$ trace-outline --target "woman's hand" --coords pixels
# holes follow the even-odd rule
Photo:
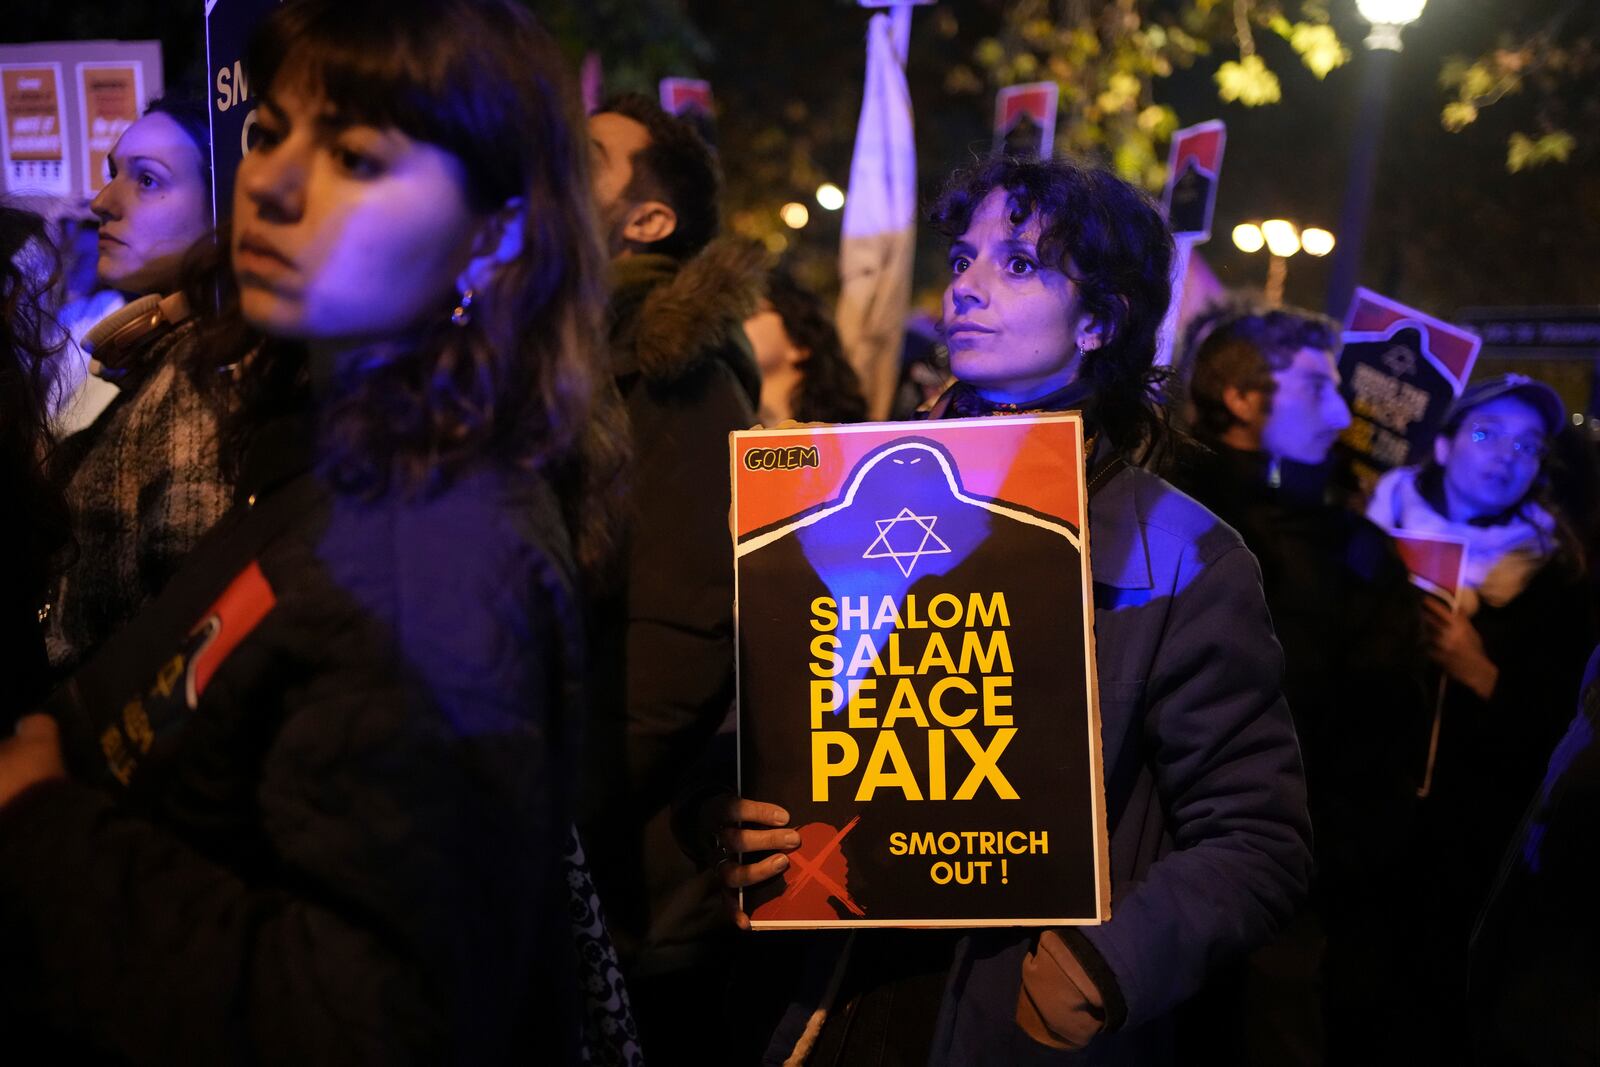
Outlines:
[[[1424,599],[1424,618],[1429,630],[1431,658],[1452,678],[1469,688],[1485,701],[1490,699],[1498,681],[1499,670],[1487,656],[1481,637],[1467,617],[1451,611],[1431,596]]]
[[[57,725],[52,717],[42,714],[31,714],[18,720],[14,737],[0,741],[0,809],[24,791],[37,783],[67,777],[61,753]]]
[[[789,819],[788,813],[776,805],[724,795],[712,801],[709,821],[718,844],[724,852],[714,868],[730,915],[741,930],[750,930],[750,919],[739,906],[739,890],[769,880],[784,871],[790,864],[786,853],[800,847],[799,833],[785,828]],[[775,851],[757,863],[740,864],[738,853]]]

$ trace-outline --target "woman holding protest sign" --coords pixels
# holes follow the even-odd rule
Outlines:
[[[1565,421],[1565,406],[1551,386],[1525,376],[1507,373],[1472,384],[1447,412],[1430,461],[1419,467],[1395,469],[1379,480],[1368,508],[1369,519],[1397,531],[1458,539],[1466,545],[1462,590],[1454,613],[1433,596],[1426,601],[1430,657],[1446,679],[1427,767],[1428,793],[1420,803],[1417,835],[1397,905],[1408,910],[1414,937],[1395,961],[1413,971],[1422,1031],[1414,1038],[1418,1049],[1443,1048],[1445,1057],[1463,1055],[1467,943],[1510,841],[1567,723],[1570,703],[1596,639],[1596,623],[1582,546],[1549,491],[1551,442]]]
[[[1105,172],[1063,161],[1027,162],[1001,157],[954,175],[933,213],[933,224],[952,241],[943,325],[957,382],[933,407],[933,418],[1081,409],[1093,442],[1088,468],[1099,692],[1111,833],[1112,921],[1100,926],[1018,933],[861,932],[853,950],[841,953],[839,940],[817,938],[770,1038],[769,1057],[810,1053],[820,1063],[1045,1063],[1080,1052],[1074,1063],[1163,1063],[1179,1058],[1169,1013],[1199,989],[1211,967],[1267,941],[1305,893],[1310,863],[1303,772],[1281,688],[1282,666],[1253,559],[1234,533],[1204,509],[1135,465],[1156,443],[1163,428],[1150,396],[1156,338],[1168,303],[1171,239],[1147,197]],[[697,825],[725,849],[718,871],[730,891],[775,877],[799,842],[784,813],[759,799],[724,798],[701,803]],[[771,853],[742,865],[735,852]]]
[[[604,966],[603,929],[590,911],[575,941],[569,842],[582,655],[577,569],[605,563],[620,437],[601,368],[602,257],[590,208],[580,113],[556,47],[513,0],[295,0],[275,9],[255,39],[248,66],[261,95],[257,140],[238,171],[230,256],[239,294],[196,373],[209,382],[236,363],[238,401],[226,435],[240,458],[238,502],[154,603],[0,748],[0,1001],[7,1055],[34,1036],[49,1062],[81,1062],[90,1049],[120,1062],[385,1063],[579,1062],[582,994],[621,995]]]

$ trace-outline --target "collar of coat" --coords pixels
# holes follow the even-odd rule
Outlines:
[[[1153,587],[1145,525],[1159,509],[1164,496],[1181,499],[1181,494],[1153,475],[1128,465],[1111,475],[1089,499],[1092,573],[1093,582],[1120,589],[1143,590]],[[1007,411],[993,404],[995,416],[1081,409],[1090,399],[1082,387],[1076,384],[1043,398],[1026,408]],[[955,381],[923,412],[928,418],[937,419],[952,416],[952,402],[963,384]],[[1098,468],[1097,455],[1090,455],[1090,468]]]
[[[614,374],[620,377],[635,373],[657,382],[672,382],[731,346],[750,362],[748,370],[753,376],[754,366],[742,325],[756,310],[763,288],[764,251],[759,245],[730,238],[715,240],[691,259],[682,262],[661,254],[636,254],[612,260],[610,322]],[[745,368],[735,368],[743,381]]]

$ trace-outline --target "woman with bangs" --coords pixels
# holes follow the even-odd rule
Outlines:
[[[931,418],[1079,410],[1085,418],[1097,669],[1110,831],[1112,919],[1103,925],[1034,931],[856,931],[853,943],[815,937],[775,1013],[751,1005],[740,1025],[765,1045],[765,1062],[828,1064],[1155,1064],[1205,1062],[1211,1048],[1183,1045],[1175,1014],[1219,966],[1269,941],[1306,893],[1310,864],[1304,776],[1282,688],[1282,659],[1268,616],[1255,561],[1236,534],[1202,507],[1138,465],[1161,443],[1162,424],[1152,400],[1154,344],[1170,298],[1171,237],[1149,198],[1108,173],[1062,160],[1040,162],[998,158],[955,174],[935,207],[931,222],[952,243],[942,325],[956,382],[934,405]],[[720,842],[719,876],[729,891],[779,875],[800,838],[773,804],[728,796],[701,805],[698,840]]]
[[[512,0],[296,0],[273,10],[247,62],[262,96],[256,142],[238,170],[230,250],[237,296],[195,377],[206,384],[234,364],[230,459],[237,460],[238,500],[158,599],[0,747],[0,999],[7,1062],[322,1064],[576,1062],[583,1056],[580,951],[592,965],[600,943],[573,940],[568,851],[582,671],[578,573],[599,574],[607,560],[616,453],[615,411],[600,377],[601,254],[589,208],[581,118],[554,46]]]

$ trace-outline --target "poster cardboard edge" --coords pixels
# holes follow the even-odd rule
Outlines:
[[[869,920],[751,920],[751,930],[817,930],[895,928],[909,929],[924,928],[928,929],[997,928],[1009,927],[1020,928],[1101,925],[1101,919],[1080,916],[1072,918],[933,919],[914,918]]]
[[[736,796],[743,797],[743,749],[739,741],[742,730],[742,698],[739,574],[740,570],[738,518],[738,491],[739,487],[737,443],[740,437],[754,432],[748,429],[730,431],[728,435],[728,450],[730,485],[730,509],[728,519],[728,529],[732,547],[733,578],[732,631],[734,658],[734,699]],[[738,889],[738,908],[745,913],[745,888]],[[738,858],[744,859],[741,851]]]

